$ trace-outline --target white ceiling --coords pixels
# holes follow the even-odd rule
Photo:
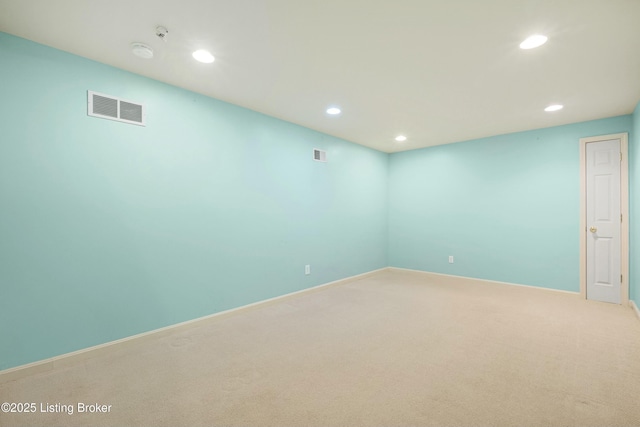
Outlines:
[[[229,102],[383,151],[392,152],[631,113],[640,98],[640,0],[246,0],[0,0],[0,30],[69,52]],[[550,41],[540,48],[524,52],[517,45],[534,32],[546,34]],[[148,61],[133,56],[128,45],[140,41],[153,47],[157,55]],[[191,51],[206,47],[217,59],[210,65],[194,62]],[[344,111],[338,118],[325,115],[325,108],[336,103]],[[566,108],[554,114],[542,111],[550,103],[563,103]],[[158,24],[170,30],[166,42],[154,36]],[[393,140],[400,132],[410,138],[402,144]]]

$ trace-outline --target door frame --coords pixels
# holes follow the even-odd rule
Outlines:
[[[621,289],[621,305],[629,305],[629,299],[629,200],[628,141],[628,133],[620,133],[592,137],[580,138],[580,294],[582,298],[587,299],[587,287],[586,278],[587,258],[586,249],[587,243],[586,234],[587,230],[586,215],[586,144],[596,142],[616,139],[620,139],[620,148],[622,155],[620,172],[621,212],[622,216],[621,227],[621,272],[622,276]]]

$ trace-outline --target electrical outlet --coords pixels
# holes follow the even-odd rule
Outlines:
[[[449,256],[449,263],[454,263],[454,258],[453,256]]]
[[[310,275],[311,273],[310,265],[305,265],[305,275]]]

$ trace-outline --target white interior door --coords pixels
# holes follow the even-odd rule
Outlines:
[[[619,139],[586,143],[586,229],[586,291],[588,299],[614,303],[621,303],[621,187],[620,183],[621,163],[621,147]]]

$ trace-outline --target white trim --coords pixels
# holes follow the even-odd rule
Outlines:
[[[620,189],[621,195],[621,212],[622,216],[621,229],[621,272],[623,279],[621,285],[621,304],[626,305],[629,301],[629,199],[628,133],[619,133],[615,134],[583,138],[580,139],[580,218],[579,222],[580,230],[580,258],[579,262],[580,294],[583,298],[587,299],[586,288],[586,175],[586,144],[592,142],[604,141],[608,140],[619,139],[621,152],[622,154],[620,175],[621,183]]]
[[[434,278],[446,278],[451,279],[458,284],[468,284],[480,282],[482,283],[502,285],[515,286],[547,291],[565,293],[575,295],[579,295],[579,292],[562,290],[550,288],[528,285],[506,282],[497,281],[493,280],[481,279],[470,277],[453,275],[417,270],[395,267],[388,267],[390,271],[404,272],[413,273]]]
[[[629,304],[633,309],[635,313],[639,320],[640,318],[640,310],[633,300],[629,300]]]
[[[220,312],[150,331],[65,354],[0,371],[0,384],[16,380],[39,373],[74,364],[100,355],[136,345],[149,340],[158,338],[195,326],[200,323],[236,314],[243,311],[265,306],[307,293],[317,292],[329,287],[340,285],[360,280],[387,270],[387,268],[383,268],[304,289]]]

